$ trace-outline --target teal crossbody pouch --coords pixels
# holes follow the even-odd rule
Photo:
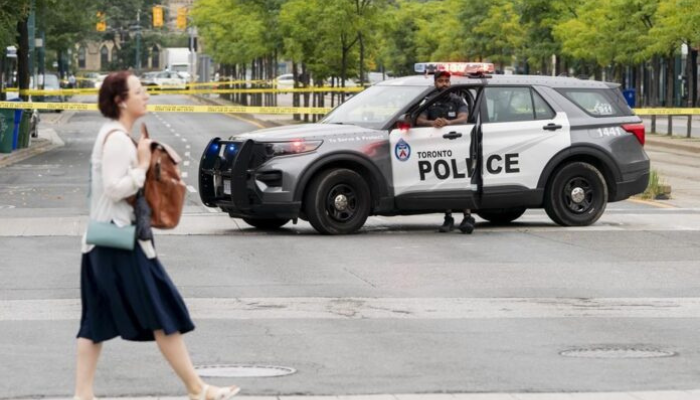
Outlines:
[[[101,222],[90,220],[88,224],[86,235],[86,243],[92,245],[107,247],[126,250],[133,250],[135,245],[136,235],[136,225],[131,225],[120,227],[110,222]],[[90,168],[90,182],[88,190],[88,200],[91,196],[92,176],[92,165]],[[111,131],[106,136],[104,140],[106,142],[107,137],[115,131]]]
[[[121,227],[109,222],[99,222],[90,220],[88,225],[86,237],[86,243],[88,244],[126,250],[133,250],[135,243],[136,227],[132,225]]]

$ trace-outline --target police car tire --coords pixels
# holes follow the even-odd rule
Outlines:
[[[558,169],[551,179],[546,189],[544,207],[547,214],[555,223],[564,226],[585,226],[590,225],[597,221],[603,213],[607,205],[608,191],[605,179],[599,170],[592,165],[584,162],[572,162]],[[572,203],[569,191],[573,187],[580,187],[584,189],[585,198],[582,204]],[[575,211],[574,208],[581,208]]]
[[[526,207],[520,207],[518,208],[505,208],[497,209],[479,210],[477,213],[478,216],[488,221],[493,224],[507,224],[517,219],[523,215],[526,210]]]
[[[284,225],[290,221],[290,219],[282,219],[274,218],[270,219],[266,218],[265,219],[257,218],[243,218],[243,221],[249,225],[262,230],[275,230],[280,228]]]
[[[371,203],[371,194],[368,184],[357,172],[347,169],[331,169],[321,173],[313,179],[306,192],[304,204],[304,210],[309,222],[319,233],[331,235],[354,233],[362,227],[369,215]],[[332,215],[334,210],[329,210],[329,198],[335,190],[349,194],[348,198],[353,198],[349,205],[351,209],[346,221],[341,221]]]

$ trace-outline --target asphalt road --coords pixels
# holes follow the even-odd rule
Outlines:
[[[512,226],[494,227],[480,221],[473,235],[435,233],[441,215],[371,218],[360,234],[342,237],[319,236],[303,221],[266,234],[200,205],[197,193],[190,193],[182,227],[157,237],[158,254],[189,305],[198,329],[186,336],[195,365],[247,364],[278,365],[296,368],[297,374],[276,378],[211,378],[214,384],[238,383],[247,395],[517,392],[580,392],[699,389],[700,359],[696,336],[700,326],[700,209],[681,201],[671,207],[631,201],[610,204],[598,224],[584,228],[562,228],[553,224],[541,210],[532,210]],[[96,113],[77,113],[55,128],[67,145],[0,170],[0,377],[0,398],[71,397],[74,368],[75,337],[79,316],[79,235],[85,221],[88,154],[101,120]],[[114,340],[105,345],[95,387],[100,397],[147,396],[182,396],[184,391],[153,344],[137,344]],[[248,123],[223,115],[165,113],[146,117],[152,135],[171,144],[190,161],[185,179],[195,190],[198,156],[210,138],[253,129]],[[189,102],[182,96],[155,96],[152,102]],[[629,358],[642,355],[662,355],[666,357]]]

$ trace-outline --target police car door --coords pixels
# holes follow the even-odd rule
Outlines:
[[[420,209],[467,208],[471,206],[467,202],[476,188],[470,181],[473,163],[469,163],[471,138],[474,123],[471,122],[463,125],[450,125],[440,128],[413,126],[406,130],[396,129],[390,132],[391,157],[394,192],[400,208]]]
[[[483,122],[482,128],[483,136],[483,188],[485,195],[491,189],[498,188],[499,193],[516,192],[526,189],[536,189],[539,178],[545,166],[555,154],[570,145],[569,123],[565,113],[556,113],[532,87],[499,87],[493,86],[485,88],[485,97],[481,107]]]

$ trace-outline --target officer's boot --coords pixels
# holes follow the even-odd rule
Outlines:
[[[472,217],[470,212],[465,212],[464,215],[463,219],[458,228],[462,233],[467,234],[471,234],[473,231],[475,227],[475,219]]]
[[[445,214],[443,225],[439,228],[438,232],[444,233],[452,231],[454,228],[454,219],[449,212],[448,214]]]

